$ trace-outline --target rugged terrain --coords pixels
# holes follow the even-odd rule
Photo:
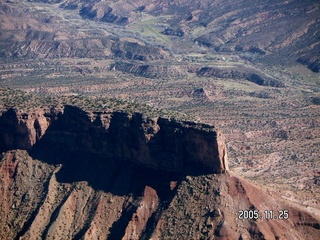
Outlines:
[[[175,239],[179,238],[202,239],[212,238],[223,239],[316,239],[319,233],[319,217],[316,212],[304,210],[284,200],[274,192],[267,192],[228,171],[228,161],[224,141],[211,126],[161,118],[151,119],[137,113],[133,114],[125,112],[86,112],[77,107],[68,105],[64,107],[35,110],[27,112],[10,109],[2,113],[0,120],[0,146],[2,153],[0,165],[1,223],[0,239],[53,239],[57,238],[88,239]],[[259,210],[262,219],[238,219],[240,209],[245,210]],[[272,210],[280,218],[279,211],[286,210],[289,214],[288,219],[264,219],[264,210]]]
[[[6,160],[11,153],[19,159],[37,159],[50,165],[42,177],[49,180],[49,172],[58,171],[56,166],[62,158],[55,155],[56,150],[48,149],[52,158],[43,157],[42,151],[30,151],[31,146],[53,146],[50,136],[38,141],[50,124],[47,119],[63,111],[65,105],[81,107],[82,116],[91,115],[80,126],[91,125],[85,129],[106,128],[114,110],[120,122],[135,126],[138,118],[145,122],[143,129],[129,134],[141,137],[151,126],[165,124],[166,121],[196,128],[198,122],[216,126],[225,138],[231,177],[241,176],[269,191],[277,191],[280,196],[271,196],[278,202],[283,198],[291,204],[314,214],[319,215],[320,191],[320,115],[319,38],[320,10],[318,1],[309,0],[267,1],[191,1],[187,0],[161,1],[145,0],[133,1],[119,0],[113,1],[47,0],[25,1],[9,0],[0,2],[0,88],[0,106],[2,113],[11,108],[20,110],[15,114],[32,121],[41,116],[34,127],[30,122],[20,127],[12,112],[7,113],[14,121],[2,126],[13,128],[17,125],[22,132],[33,128],[30,140],[2,135],[2,150],[14,150],[4,155]],[[133,150],[141,143],[126,138],[126,149],[121,156],[135,155],[134,168],[145,161],[139,157],[147,152],[153,168],[161,166],[160,160],[153,157],[150,152],[158,152],[149,143],[140,151]],[[81,149],[101,148],[108,151],[105,145],[111,141],[95,142],[76,131],[64,138],[71,140],[74,134],[80,134]],[[145,184],[148,180],[144,181],[135,197],[141,198],[146,185],[146,194],[160,197],[158,188]],[[182,197],[188,183],[185,179],[189,172],[177,178],[170,175],[164,182],[179,181]],[[60,119],[48,133],[59,135],[65,123]],[[175,142],[160,145],[173,154],[181,147]],[[126,227],[137,229],[126,220],[120,220],[120,233],[124,236]],[[247,225],[242,234],[243,239],[255,236]],[[83,235],[89,225],[81,225],[81,231],[73,230],[73,234]],[[72,181],[57,179],[58,183],[71,188]],[[44,224],[40,237],[48,234],[50,224]],[[93,191],[105,194],[100,188],[85,181]],[[32,216],[25,227],[19,230],[21,236],[27,233]],[[212,177],[225,182],[232,181],[224,175]],[[194,186],[201,182],[201,176],[194,175]],[[298,223],[292,223],[303,238]],[[195,136],[175,133],[180,138]],[[11,89],[22,89],[32,94],[27,94]],[[226,215],[228,210],[222,206],[218,207]],[[150,138],[152,142],[160,143],[159,138]],[[30,150],[15,152],[16,147]],[[101,121],[97,119],[94,124],[89,123],[101,115]],[[160,226],[157,220],[149,220],[153,224]],[[150,237],[151,231],[143,234],[146,238]],[[93,131],[90,136],[103,133]],[[120,146],[111,146],[113,152]],[[145,228],[140,226],[137,235]],[[212,228],[207,234],[209,236],[216,227]],[[57,145],[64,151],[64,144]],[[51,219],[56,219],[57,210]],[[176,166],[186,166],[180,162]],[[214,230],[215,237],[220,234]],[[219,168],[209,165],[220,172]]]
[[[105,175],[103,179],[95,178],[95,181],[113,182],[108,190],[95,187],[93,182],[81,181],[74,181],[73,177],[63,172],[64,165],[50,165],[41,161],[32,159],[25,150],[8,151],[2,158],[0,167],[1,171],[1,221],[1,239],[137,239],[175,239],[180,238],[201,239],[316,239],[319,235],[319,219],[300,209],[282,201],[276,193],[268,193],[242,179],[228,174],[212,175],[183,176],[142,168],[137,165],[126,164],[120,167],[116,174]],[[289,210],[289,220],[241,220],[237,218],[239,209],[255,209],[260,211],[273,210],[278,214],[278,210]],[[107,169],[114,165],[105,163],[101,165],[95,165],[95,170]]]

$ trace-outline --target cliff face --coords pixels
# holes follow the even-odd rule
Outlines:
[[[214,173],[221,173],[228,169],[222,144],[218,144],[216,132],[212,126],[187,122],[181,122],[160,118],[148,119],[137,113],[131,114],[123,112],[97,113],[89,114],[76,107],[66,106],[63,112],[52,111],[48,112],[39,112],[30,114],[17,112],[11,109],[3,114],[0,119],[0,143],[1,151],[12,149],[25,149],[39,157],[44,157],[50,152],[52,161],[58,163],[64,154],[91,154],[108,159],[117,159],[139,163],[154,168],[175,171],[179,171],[199,169]]]
[[[1,151],[9,149],[18,149],[16,148],[25,149],[30,149],[42,136],[45,132],[51,122],[50,118],[46,117],[43,111],[36,113],[29,114],[27,113],[19,113],[12,109],[11,109],[1,115],[0,120],[0,127],[1,131],[0,142],[0,147]]]
[[[187,71],[187,67],[182,66],[176,67],[178,66],[172,66],[167,64],[159,65],[140,64],[124,62],[116,62],[110,66],[110,68],[119,71],[126,73],[130,73],[135,75],[137,76],[141,76],[147,78],[168,78],[185,77],[187,76],[186,71]]]

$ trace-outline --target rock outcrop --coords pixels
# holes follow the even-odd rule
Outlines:
[[[129,20],[129,18],[125,16],[119,16],[118,14],[114,13],[112,8],[102,2],[98,3],[99,4],[90,3],[83,6],[82,7],[79,12],[81,17],[86,18],[92,20],[99,20],[103,22],[113,23],[115,24],[124,25],[128,24]],[[64,8],[69,6],[70,5],[63,5],[62,3],[61,7]],[[70,6],[75,6],[76,5],[72,5]]]
[[[147,78],[161,79],[176,78],[185,77],[187,76],[186,71],[186,67],[182,66],[171,66],[166,64],[158,65],[130,63],[128,62],[116,62],[111,65],[110,68],[111,69],[119,71],[126,73],[130,73],[139,76]]]
[[[42,136],[45,132],[51,122],[50,118],[46,117],[43,111],[38,112],[30,114],[26,113],[20,113],[13,109],[9,109],[7,112],[3,113],[0,119],[0,130],[1,128],[0,147],[1,151],[11,149],[30,149]]]
[[[165,59],[169,57],[169,53],[165,51],[158,47],[153,46],[144,44],[144,45],[138,42],[127,41],[123,40],[120,39],[119,41],[115,41],[111,48],[111,50],[115,57],[123,59],[125,59],[143,61]]]
[[[90,114],[72,106],[66,106],[62,112],[52,110],[47,112],[27,113],[19,113],[11,108],[0,117],[0,147],[1,151],[13,149],[23,149],[28,150],[37,156],[42,156],[51,152],[52,161],[58,163],[61,157],[58,153],[69,154],[91,154],[103,157],[107,159],[116,159],[139,163],[153,168],[174,171],[179,171],[201,169],[213,173],[221,173],[228,169],[226,161],[226,155],[217,140],[217,134],[213,127],[208,125],[159,118],[149,119],[138,113],[131,114],[123,112],[97,113]]]
[[[310,70],[317,73],[320,72],[320,60],[315,58],[313,60],[312,58],[310,59],[303,57],[301,57],[297,59],[297,62],[307,66]]]
[[[280,81],[271,77],[258,75],[258,73],[250,69],[242,69],[233,68],[235,69],[229,68],[205,67],[203,67],[196,70],[197,75],[201,77],[213,77],[231,79],[245,79],[258,85],[264,86],[279,87],[284,87],[284,84]]]

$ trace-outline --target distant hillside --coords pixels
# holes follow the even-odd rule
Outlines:
[[[293,64],[297,62],[305,65],[314,72],[319,72],[320,56],[319,32],[320,26],[320,2],[312,0],[302,1],[297,0],[281,1],[271,0],[259,2],[253,0],[245,1],[212,1],[208,0],[194,1],[187,0],[141,1],[129,1],[125,0],[109,1],[81,1],[77,0],[57,1],[8,1],[0,5],[1,11],[1,26],[3,33],[0,40],[2,58],[33,57],[57,58],[62,57],[100,57],[111,56],[144,61],[148,59],[163,59],[163,54],[159,53],[158,44],[176,53],[187,53],[191,51],[190,44],[197,44],[217,53],[235,53],[243,57],[270,64]],[[112,35],[101,32],[99,34],[82,30],[76,21],[69,21],[68,13],[74,14],[85,20],[91,20],[101,25],[108,24],[115,25],[115,30],[110,28]],[[127,47],[111,38],[113,34],[122,37],[130,36],[150,43],[154,46],[142,46],[138,45]],[[38,11],[31,10],[42,2],[47,4]],[[65,31],[55,26],[58,22],[72,31]],[[128,47],[136,49],[136,53],[127,52]],[[48,4],[52,4],[52,9],[49,13],[45,10],[50,8]],[[24,17],[20,18],[23,11]],[[77,41],[67,41],[73,39]]]

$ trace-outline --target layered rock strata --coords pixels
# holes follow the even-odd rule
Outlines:
[[[0,117],[0,143],[1,151],[12,149],[25,149],[39,157],[52,151],[53,163],[59,163],[62,154],[90,154],[107,159],[116,159],[134,162],[154,168],[175,171],[201,169],[213,173],[221,173],[228,169],[225,146],[217,142],[217,133],[212,126],[190,122],[171,120],[163,118],[146,118],[140,113],[113,112],[107,113],[87,113],[76,107],[66,106],[63,111],[53,111],[30,113],[19,113],[11,108]]]

